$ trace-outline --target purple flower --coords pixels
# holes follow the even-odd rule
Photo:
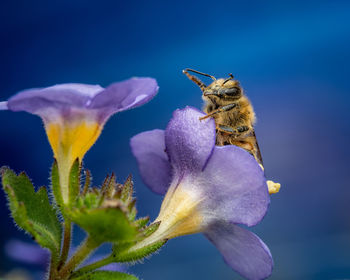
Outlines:
[[[30,243],[15,239],[8,241],[5,245],[5,252],[7,256],[16,261],[25,263],[29,264],[38,265],[45,269],[50,260],[50,255],[49,251],[35,244]],[[113,263],[107,265],[103,267],[103,270],[126,272],[126,267],[121,264],[117,263]],[[85,265],[91,264],[105,258],[105,256],[101,254],[97,254],[89,258],[84,264]],[[72,248],[71,251],[75,252],[76,248]]]
[[[35,244],[28,243],[20,240],[14,239],[9,241],[5,245],[5,251],[8,256],[13,259],[22,262],[30,264],[35,264],[44,267],[49,263],[49,259],[50,255],[48,250],[42,248]]]
[[[46,132],[55,157],[58,164],[63,201],[67,203],[69,195],[68,182],[69,171],[75,159],[82,160],[85,154],[95,142],[99,136],[105,123],[111,115],[129,109],[140,106],[147,102],[154,97],[158,90],[157,82],[151,78],[133,78],[128,80],[112,84],[105,89],[98,85],[74,84],[61,84],[45,88],[31,89],[20,92],[11,98],[6,102],[0,102],[0,110],[23,111],[40,116],[44,122]]]
[[[247,279],[263,279],[270,276],[273,266],[273,262],[269,249],[257,236],[236,224],[251,226],[256,224],[264,217],[270,201],[266,182],[263,171],[259,165],[249,153],[242,149],[233,145],[220,147],[215,146],[215,122],[211,119],[203,121],[198,121],[204,114],[194,109],[188,107],[175,112],[165,131],[159,130],[147,131],[134,136],[131,140],[131,146],[133,153],[137,160],[142,177],[146,185],[158,194],[166,194],[156,221],[162,221],[157,231],[139,244],[135,245],[135,249],[161,240],[183,235],[201,232],[216,246],[223,256],[227,264]]]

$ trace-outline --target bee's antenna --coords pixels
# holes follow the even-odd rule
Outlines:
[[[226,79],[223,83],[223,85],[230,80],[234,79],[234,77],[232,73],[229,74],[230,77]]]
[[[186,71],[190,71],[201,75],[209,77],[213,80],[215,81],[217,79],[213,76],[202,72],[199,72],[199,71],[187,68],[187,69],[184,70]]]
[[[202,91],[204,91],[207,86],[199,79],[196,77],[188,73],[188,70],[191,71],[191,69],[186,69],[182,71],[188,78],[199,86]]]

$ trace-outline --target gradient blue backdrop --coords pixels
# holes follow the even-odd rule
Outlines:
[[[201,92],[181,72],[182,68],[190,67],[221,77],[232,72],[240,81],[254,105],[258,119],[256,129],[268,176],[282,183],[281,193],[272,196],[271,208],[262,223],[252,229],[269,245],[275,260],[275,269],[271,279],[339,279],[350,278],[350,172],[349,164],[350,118],[350,87],[349,83],[350,45],[350,1],[344,1],[102,1],[81,0],[69,1],[6,1],[0,3],[0,100],[4,100],[19,90],[66,82],[99,83],[104,85],[133,76],[150,76],[157,79],[160,86],[159,96],[143,107],[116,115],[107,124],[100,138],[85,158],[85,165],[91,169],[96,183],[101,182],[106,172],[114,171],[121,181],[130,173],[134,174],[139,214],[156,217],[162,198],[150,192],[142,183],[128,144],[130,137],[142,131],[165,127],[174,110],[189,105],[201,107]],[[214,247],[201,234],[171,240],[159,254],[129,270],[146,280],[167,279],[242,279],[227,267]],[[37,186],[47,184],[52,155],[39,118],[25,113],[0,112],[0,165],[8,165],[17,171],[26,170]],[[16,229],[9,217],[4,195],[0,192],[0,214],[1,220],[0,243],[0,271],[4,272],[23,265],[7,258],[3,251],[5,241],[15,238],[31,241]],[[33,271],[39,268],[26,267]]]

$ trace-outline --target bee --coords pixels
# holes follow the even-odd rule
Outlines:
[[[188,78],[199,86],[202,91],[202,97],[205,102],[204,111],[207,115],[201,118],[201,120],[211,117],[215,120],[217,133],[216,140],[216,145],[220,146],[227,145],[235,145],[241,147],[253,155],[259,164],[263,165],[262,157],[256,137],[254,129],[254,125],[256,121],[255,113],[252,104],[244,93],[239,81],[235,80],[232,74],[229,74],[229,77],[225,79],[221,78],[217,80],[214,76],[191,69],[186,69],[182,71]],[[214,81],[207,87],[200,79],[188,73],[190,71],[205,76],[209,77]]]
[[[264,170],[263,162],[259,146],[255,135],[254,126],[256,119],[255,113],[252,104],[244,93],[239,81],[235,80],[231,73],[228,78],[217,79],[213,76],[188,68],[182,71],[189,79],[198,85],[202,92],[202,97],[205,103],[204,107],[204,111],[207,115],[199,119],[201,120],[213,117],[216,125],[216,145],[220,146],[229,145],[235,145],[244,149],[254,156],[256,160]],[[267,183],[270,193],[274,193],[278,192],[280,188],[280,184],[268,180]],[[206,86],[200,79],[188,72],[196,73],[210,78],[214,81],[210,85]]]

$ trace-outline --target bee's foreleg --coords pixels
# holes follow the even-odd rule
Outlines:
[[[211,112],[205,116],[200,118],[200,120],[203,120],[213,116],[214,115],[218,113],[228,111],[238,106],[238,104],[237,103],[234,103],[230,104],[220,107],[217,109]]]

